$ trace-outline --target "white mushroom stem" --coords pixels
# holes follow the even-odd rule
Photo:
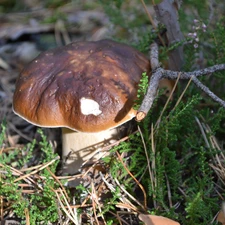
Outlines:
[[[92,162],[103,157],[106,152],[101,152],[101,149],[119,139],[118,135],[117,128],[96,133],[85,133],[77,132],[67,128],[62,128],[62,147],[63,151],[62,154],[63,158],[63,162],[65,162],[64,171],[65,174],[74,174],[79,171],[79,170],[86,161],[89,160]]]

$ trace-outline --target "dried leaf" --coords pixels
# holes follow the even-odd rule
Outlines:
[[[223,224],[221,225],[225,225],[225,216],[222,210],[221,210],[218,215],[217,217],[217,221],[221,223]]]
[[[175,84],[175,81],[174,80],[162,79],[159,84],[159,88],[165,89],[164,93],[162,93],[168,97],[171,93]]]
[[[139,218],[142,222],[144,222],[145,225],[181,225],[177,222],[172,220],[165,217],[153,215],[147,214],[141,214],[140,213]]]

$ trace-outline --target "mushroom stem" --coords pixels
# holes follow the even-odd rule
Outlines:
[[[77,173],[84,163],[88,160],[92,162],[103,157],[105,152],[101,152],[101,149],[119,139],[119,135],[117,129],[117,128],[96,133],[82,133],[74,131],[68,128],[62,128],[62,145],[63,153],[62,151],[63,162],[66,162],[63,170],[65,174],[69,174],[71,175]]]

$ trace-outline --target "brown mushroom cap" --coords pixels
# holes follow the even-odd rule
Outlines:
[[[14,112],[33,124],[45,127],[68,127],[74,130],[85,132],[99,132],[119,125],[129,120],[135,116],[136,111],[132,108],[137,94],[138,84],[141,78],[142,72],[150,72],[150,65],[148,59],[140,52],[129,46],[109,40],[102,40],[95,42],[80,42],[72,43],[66,46],[47,51],[42,53],[27,66],[21,73],[17,81],[13,101],[13,106]]]

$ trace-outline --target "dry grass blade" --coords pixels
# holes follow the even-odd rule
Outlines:
[[[157,187],[156,169],[155,155],[156,151],[154,141],[154,131],[153,124],[151,124],[151,132],[150,136],[152,151],[153,154],[151,166],[152,175],[151,180],[152,189],[153,193],[156,193],[155,192],[155,191]],[[153,202],[155,209],[156,207],[155,194],[154,194],[153,195]]]
[[[210,145],[208,140],[203,126],[202,125],[202,124],[196,116],[195,119],[199,127],[204,140],[207,147],[210,148]]]
[[[168,193],[168,199],[170,208],[172,208],[173,207],[172,198],[171,190],[169,180],[166,173],[165,174],[166,181]]]
[[[132,205],[123,203],[117,203],[116,205],[118,208],[132,210],[134,212],[138,212],[136,207],[132,207]]]
[[[147,207],[147,196],[144,188],[140,183],[133,175],[130,171],[126,166],[123,161],[120,154],[116,151],[116,153],[120,161],[127,172],[133,179],[140,188],[142,190],[144,197],[144,208],[146,211]]]
[[[0,196],[0,218],[2,222],[3,220],[4,213],[3,202],[3,196]]]
[[[63,20],[58,19],[55,24],[55,39],[58,46],[63,46],[63,44],[64,42],[67,46],[67,44],[71,43],[71,39],[70,38],[64,22],[63,21]],[[63,40],[61,39],[62,37],[63,39]]]
[[[169,96],[163,108],[157,121],[155,125],[154,129],[158,126],[165,111],[168,105],[168,104],[172,98],[174,92],[176,88],[181,75],[181,72],[180,72],[173,87],[172,91],[171,91]]]
[[[225,185],[225,157],[222,150],[221,149],[215,136],[213,134],[212,136],[212,131],[209,125],[205,124],[206,123],[201,123],[199,119],[197,118],[195,118],[197,122],[206,145],[209,150],[214,149],[218,151],[213,158],[213,163],[209,163],[210,166],[214,171],[217,175],[221,182]]]
[[[93,183],[93,180],[91,183],[91,194],[90,192],[92,201],[92,206],[94,214],[95,219],[97,224],[100,225],[98,219],[96,209],[96,205],[101,213],[101,209],[100,204],[98,200],[98,196],[96,192],[95,187]],[[101,215],[102,218],[104,222],[105,225],[106,223],[104,217]]]
[[[121,225],[126,224],[124,225],[129,225],[129,223],[128,223],[124,220],[121,218],[120,217],[118,214],[118,211],[116,214],[111,211],[108,212],[110,213],[115,217],[117,218],[120,225]],[[122,223],[123,221],[123,224]]]
[[[30,225],[30,220],[29,211],[26,207],[25,211],[26,223],[26,225]]]
[[[189,80],[185,88],[177,101],[173,109],[172,110],[172,111],[175,110],[175,109],[182,99],[185,93],[191,82],[193,78],[193,75]]]
[[[78,220],[77,215],[74,215],[74,214],[71,207],[70,206],[62,190],[60,189],[57,190],[60,192],[60,193],[63,199],[63,202],[62,201],[60,196],[56,190],[53,190],[55,193],[57,197],[59,203],[62,209],[71,221],[76,225],[80,225],[79,221]],[[66,206],[66,208],[63,203],[64,202]],[[68,209],[68,210],[66,209],[67,207]]]
[[[148,10],[144,1],[145,0],[141,0],[142,4],[149,19],[149,20],[154,28],[156,31],[157,29],[157,28],[151,15]],[[158,32],[158,36],[163,46],[165,46],[165,44],[163,39],[159,33]]]
[[[136,199],[129,193],[126,191],[122,184],[120,184],[118,180],[115,178],[115,181],[118,186],[129,198],[135,202],[144,209],[144,206]],[[134,211],[138,212],[138,210],[132,203],[132,207],[136,210]],[[127,201],[130,203],[130,202],[128,199]]]
[[[64,187],[60,181],[52,172],[49,168],[50,167],[46,167],[46,168],[51,175],[58,184],[59,184],[63,191],[67,199],[68,200],[69,200],[69,196],[68,196],[66,191]]]
[[[52,164],[57,160],[59,160],[60,157],[58,156],[56,157],[52,160],[51,161],[41,165],[40,166],[39,168],[33,171],[28,174],[22,176],[14,180],[14,182],[18,182],[18,181],[26,178],[32,175],[37,173],[47,167]]]
[[[142,132],[139,126],[138,125],[138,130],[141,136],[142,141],[145,152],[146,157],[147,161],[147,164],[149,172],[151,184],[151,186],[154,193],[155,187],[155,175],[153,174],[155,162],[154,161],[154,157],[152,160],[152,167],[151,165],[149,157],[146,146]],[[153,124],[151,127],[151,134],[152,146],[153,156],[155,152],[154,149],[155,149],[154,146],[153,129]],[[154,200],[154,204],[156,207],[156,204]]]
[[[23,177],[22,178],[23,180],[29,184],[36,184],[36,182],[30,177],[24,177],[24,174],[20,171],[14,168],[7,165],[7,168],[9,168],[13,176],[20,176],[19,178]],[[6,166],[0,163],[0,167],[1,167],[5,168]],[[5,171],[0,171],[0,173],[8,173]],[[43,189],[39,184],[38,186],[41,190]],[[20,178],[19,180],[21,180]]]
[[[124,203],[122,204],[129,205],[130,205],[131,208],[135,210],[133,211],[138,211],[138,210],[128,199],[121,195],[120,194],[119,199],[120,201]],[[109,183],[100,171],[100,175],[103,181],[106,185],[110,191],[114,193],[116,190],[113,185],[114,184]],[[141,207],[144,207],[142,206],[144,205],[140,204]],[[119,184],[119,186],[121,190],[121,186]],[[113,179],[112,177],[111,180]]]

